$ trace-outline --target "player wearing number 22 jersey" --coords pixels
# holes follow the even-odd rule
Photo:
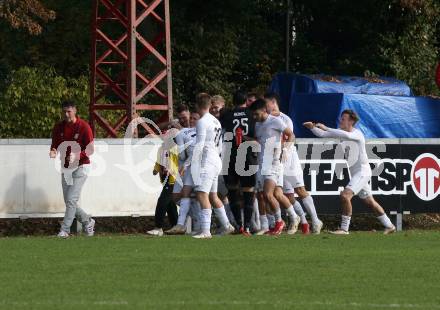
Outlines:
[[[200,171],[198,176],[193,174],[194,183],[195,183],[197,191],[210,192],[217,192],[217,179],[222,167],[222,162],[220,157],[221,147],[221,138],[222,128],[220,123],[211,113],[207,113],[199,119],[196,128],[196,147],[200,153],[197,161],[193,160],[192,167],[197,167]]]
[[[197,199],[202,207],[200,216],[201,222],[201,232],[193,237],[202,239],[211,238],[210,230],[211,222],[211,206],[214,206],[214,211],[222,227],[222,234],[229,234],[233,232],[234,228],[229,222],[223,205],[217,194],[218,177],[222,168],[222,162],[220,157],[222,128],[220,123],[209,111],[211,104],[211,98],[207,93],[202,93],[196,96],[196,108],[201,117],[197,123],[196,128],[196,144],[193,153],[191,168]]]

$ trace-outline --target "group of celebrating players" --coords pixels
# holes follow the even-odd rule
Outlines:
[[[176,179],[172,191],[173,200],[180,206],[177,222],[166,234],[183,234],[187,233],[186,222],[189,216],[192,220],[193,228],[192,237],[202,239],[211,238],[211,226],[212,208],[219,225],[218,234],[225,235],[235,233],[240,233],[246,236],[257,235],[279,235],[286,229],[287,234],[295,234],[300,227],[303,234],[320,234],[324,223],[318,218],[313,199],[305,189],[302,169],[294,142],[293,124],[291,118],[280,111],[278,95],[269,92],[262,98],[238,90],[233,96],[233,109],[225,109],[225,100],[220,96],[211,96],[206,93],[201,93],[196,96],[195,111],[190,112],[183,108],[178,109],[179,125],[173,122],[169,124],[167,151],[176,153],[177,164],[174,170],[168,162],[164,170]],[[339,129],[327,128],[324,124],[304,123],[318,137],[329,137],[356,142],[360,150],[357,161],[350,167],[351,181],[341,193],[342,217],[340,228],[331,233],[342,235],[348,234],[351,216],[351,198],[356,194],[374,211],[385,228],[384,233],[393,233],[395,228],[380,205],[372,198],[370,184],[371,170],[365,150],[365,140],[361,132],[354,127],[357,120],[357,114],[350,110],[342,112]],[[162,230],[157,228],[147,232],[152,235],[162,235]],[[307,223],[306,212],[310,216],[311,226]],[[282,216],[283,212],[287,221],[287,226]]]

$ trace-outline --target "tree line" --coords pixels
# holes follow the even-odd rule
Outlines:
[[[434,77],[439,57],[440,19],[440,5],[437,0],[291,0],[288,8],[286,0],[170,0],[174,103],[192,103],[195,93],[203,91],[228,97],[237,88],[263,92],[276,72],[284,71],[285,53],[286,11],[292,16],[288,30],[290,39],[290,71],[307,74],[324,73],[329,75],[392,76],[407,82],[417,96],[440,96]],[[2,0],[0,6],[0,137],[49,137],[53,122],[59,118],[59,102],[65,98],[75,99],[80,105],[80,113],[86,118],[89,99],[88,81],[90,56],[90,34],[92,5],[90,0],[63,1],[55,0]]]

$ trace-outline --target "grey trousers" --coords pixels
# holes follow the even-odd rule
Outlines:
[[[79,206],[79,201],[81,193],[82,188],[87,178],[89,169],[88,165],[82,165],[73,171],[70,181],[69,178],[70,176],[63,174],[61,175],[62,181],[63,196],[66,207],[65,215],[63,221],[61,225],[61,230],[70,233],[70,228],[75,217],[76,217],[78,221],[82,223],[83,227],[87,226],[90,219],[90,215],[89,215],[83,210]]]

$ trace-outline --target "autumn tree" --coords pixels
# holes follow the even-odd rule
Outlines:
[[[55,12],[47,8],[38,0],[0,0],[0,18],[7,20],[12,27],[18,29],[22,28],[27,30],[31,35],[39,35],[42,31],[41,22],[47,22],[55,18]]]

